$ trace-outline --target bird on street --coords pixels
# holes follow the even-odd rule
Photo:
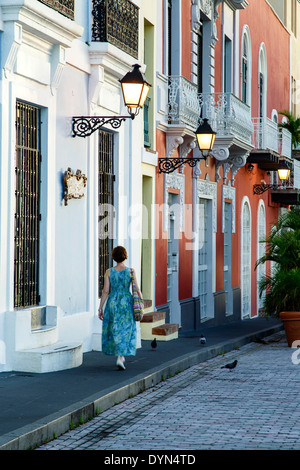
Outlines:
[[[226,368],[230,370],[234,369],[236,366],[238,361],[236,360],[234,360],[234,361],[223,366],[220,368]]]
[[[199,343],[203,345],[204,344],[206,344],[206,338],[201,334],[200,338]]]
[[[152,350],[155,350],[157,346],[157,342],[155,337],[151,343]]]

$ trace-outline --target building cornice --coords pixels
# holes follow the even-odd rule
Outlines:
[[[72,41],[82,36],[84,28],[80,25],[56,11],[40,2],[35,0],[2,0],[1,5],[1,16],[3,30],[5,27],[5,23],[17,23],[25,30],[53,44],[58,44],[66,48],[71,47]]]

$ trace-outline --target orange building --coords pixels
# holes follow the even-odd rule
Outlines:
[[[159,161],[156,183],[156,247],[155,308],[167,312],[167,320],[172,323],[178,323],[182,331],[190,331],[213,325],[256,317],[262,305],[257,288],[257,280],[263,269],[270,269],[270,265],[255,271],[255,264],[265,247],[260,241],[269,231],[281,211],[294,201],[287,198],[287,192],[274,186],[267,190],[265,184],[278,184],[277,169],[281,160],[285,160],[293,170],[291,155],[291,134],[280,131],[278,125],[282,120],[281,110],[289,109],[290,93],[289,33],[266,0],[194,0],[162,1],[162,22],[160,31],[162,52],[157,67],[158,110],[156,146]],[[207,118],[216,134],[214,147],[207,159],[203,159],[194,166],[187,159],[204,157],[195,143],[195,133],[200,118]],[[159,110],[167,109],[165,116]],[[176,166],[170,170],[171,161]]]

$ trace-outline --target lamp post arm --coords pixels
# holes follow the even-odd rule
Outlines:
[[[113,129],[117,129],[121,126],[122,122],[128,119],[134,119],[135,115],[132,114],[127,116],[74,116],[72,119],[72,136],[86,137],[89,136],[104,125],[110,125]]]
[[[160,158],[158,159],[158,163],[159,173],[171,173],[174,171],[178,168],[185,164],[187,164],[192,168],[196,166],[198,162],[199,162],[204,159],[202,158],[191,158],[188,157],[184,158]]]
[[[281,187],[281,185],[275,184],[267,184],[263,183],[261,184],[254,184],[253,187],[253,194],[257,195],[261,195],[262,194],[268,190],[276,190]]]

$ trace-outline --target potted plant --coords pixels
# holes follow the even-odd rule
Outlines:
[[[262,276],[258,281],[259,293],[263,300],[264,311],[266,316],[274,316],[280,318],[283,322],[286,334],[288,344],[290,347],[295,340],[300,340],[300,208],[298,207],[283,214],[272,228],[269,236],[261,242],[266,243],[266,250],[265,255],[258,259],[255,269],[260,264],[270,261],[274,263],[270,272]]]

